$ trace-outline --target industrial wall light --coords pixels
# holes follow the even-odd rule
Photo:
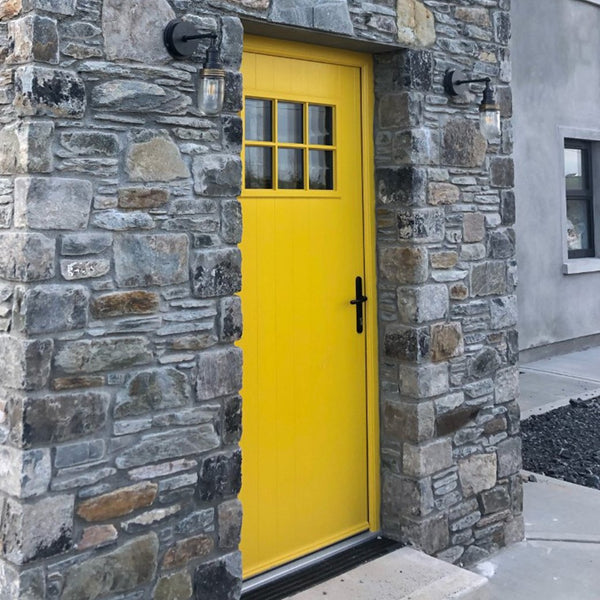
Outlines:
[[[164,45],[173,58],[189,58],[196,52],[201,40],[210,38],[210,44],[207,50],[203,68],[200,75],[198,104],[202,113],[208,116],[214,116],[221,113],[224,99],[225,79],[224,65],[220,62],[217,41],[218,37],[216,33],[200,33],[192,23],[178,19],[174,19],[166,27],[163,34]]]
[[[469,78],[463,71],[447,70],[444,79],[444,89],[449,96],[455,97],[459,96],[464,97],[468,91],[469,84],[474,83],[485,83],[482,100],[479,106],[480,118],[480,130],[483,136],[489,141],[499,137],[501,133],[500,116],[500,108],[496,100],[494,91],[490,84],[491,80],[489,77],[479,78]]]

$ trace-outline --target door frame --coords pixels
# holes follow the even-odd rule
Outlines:
[[[373,61],[371,55],[341,49],[245,34],[243,50],[255,53],[354,67],[360,70],[361,107],[362,178],[363,233],[364,251],[365,292],[369,299],[365,307],[365,332],[366,392],[367,428],[368,517],[370,531],[377,532],[380,528],[380,433],[378,355],[378,321],[376,269],[376,239],[373,124],[374,120],[374,98]],[[242,155],[242,165],[245,170],[245,161]]]

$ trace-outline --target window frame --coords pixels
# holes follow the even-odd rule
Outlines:
[[[561,206],[560,215],[561,213],[559,238],[561,243],[562,265],[562,273],[566,276],[600,272],[600,135],[600,129],[569,127],[571,126],[558,125],[556,129],[556,155],[557,163],[556,183],[557,199]],[[592,257],[570,258],[568,253],[567,224],[566,180],[564,153],[566,140],[573,140],[581,142],[587,142],[590,146],[591,171],[592,183],[594,219],[594,229],[593,233],[596,252]]]
[[[585,202],[587,215],[587,228],[589,241],[589,245],[587,248],[571,250],[567,248],[568,258],[573,259],[588,258],[596,256],[596,243],[594,211],[594,173],[592,157],[593,147],[591,141],[574,138],[564,138],[563,152],[568,149],[578,150],[582,151],[582,167],[583,185],[581,190],[568,189],[566,185],[566,172],[564,176],[567,214],[569,201]]]

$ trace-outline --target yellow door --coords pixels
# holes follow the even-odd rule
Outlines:
[[[352,65],[348,53],[247,38],[242,68],[245,93],[244,188],[242,202],[244,232],[242,244],[244,333],[241,344],[244,351],[243,469],[242,499],[244,511],[242,542],[244,573],[247,578],[343,539],[369,529],[367,362],[367,334],[359,324],[358,313],[365,305],[350,303],[357,298],[357,284],[365,281],[365,248],[363,214],[363,174],[361,66]],[[369,327],[365,307],[365,330]]]

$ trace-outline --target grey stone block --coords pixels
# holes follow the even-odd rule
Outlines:
[[[80,600],[98,598],[110,594],[131,591],[140,586],[151,582],[156,573],[158,558],[159,541],[156,533],[150,533],[127,542],[114,551],[75,564],[66,570],[64,577],[64,587],[60,600]]]
[[[48,179],[36,177],[20,177],[15,180],[15,226],[46,230],[56,229],[61,230],[74,230],[86,228],[88,222],[91,208],[93,192],[93,185],[88,181],[79,179],[55,178]]]
[[[449,294],[447,286],[442,284],[435,284],[433,285],[426,285],[419,287],[404,287],[398,288],[398,307],[400,319],[404,322],[409,324],[413,323],[417,324],[424,323],[428,321],[441,320],[447,317],[449,309]]]
[[[59,495],[41,499],[32,503],[24,504],[12,498],[7,498],[3,504],[0,522],[0,542],[1,554],[13,564],[22,565],[31,561],[53,556],[69,550],[72,545],[73,515],[74,496],[66,495]]]
[[[97,85],[92,91],[91,99],[93,106],[99,109],[106,109],[125,112],[141,113],[154,112],[171,114],[185,112],[191,103],[190,97],[168,88],[145,81],[116,80]]]
[[[0,490],[10,495],[20,498],[28,498],[42,495],[47,491],[50,483],[52,467],[49,449],[24,450],[5,445],[0,447]]]
[[[104,33],[104,47],[108,60],[129,60],[153,65],[167,62],[170,58],[162,41],[162,34],[165,27],[176,15],[167,0],[131,0],[128,4],[128,10],[123,10],[122,0],[106,0],[103,5],[102,18],[102,29]]]
[[[59,41],[58,36],[57,22],[53,19],[37,15],[28,15],[22,18],[9,22],[8,27],[10,51],[6,60],[7,63],[43,62],[57,65],[59,59],[58,48]]]
[[[73,234],[66,234],[62,236],[61,243],[61,254],[64,256],[79,256],[89,254],[98,254],[110,248],[111,247],[113,238],[111,234],[97,233],[78,233]]]
[[[114,231],[123,231],[139,229],[144,230],[154,229],[155,225],[154,221],[151,216],[144,212],[122,212],[114,210],[107,210],[95,214],[92,218],[92,225],[99,228]]]
[[[205,563],[197,567],[193,576],[193,581],[194,597],[200,600],[236,600],[240,597],[242,580],[241,575],[241,556],[239,552],[235,552],[222,557],[218,558]]]
[[[117,135],[110,133],[91,131],[74,132],[64,133],[60,135],[60,143],[63,148],[77,156],[108,157],[117,156],[120,150],[119,140]]]
[[[507,477],[518,473],[522,466],[522,462],[521,437],[512,437],[498,444],[497,457],[498,455],[498,477],[501,478]]]
[[[127,449],[116,458],[116,466],[121,469],[126,469],[160,461],[196,455],[213,450],[219,446],[220,440],[212,424],[203,424],[193,428],[172,432],[146,435],[134,446]]]
[[[418,366],[406,365],[400,365],[399,370],[399,388],[401,394],[414,398],[427,398],[443,394],[447,392],[449,388],[449,382],[448,365],[445,363],[427,364]]]
[[[191,399],[191,388],[184,373],[172,368],[144,371],[135,375],[128,384],[127,390],[120,393],[114,410],[114,418],[130,417],[174,407],[178,407],[188,404]]]
[[[66,373],[92,373],[105,370],[118,370],[137,365],[148,364],[154,357],[147,339],[140,337],[121,337],[111,338],[107,337],[102,339],[71,341],[62,345],[55,356],[55,366]]]
[[[15,326],[28,334],[36,334],[70,330],[82,328],[87,324],[89,297],[89,291],[84,286],[58,285],[46,285],[26,290],[18,299],[17,304],[19,308],[18,312],[15,311],[14,320]]]
[[[5,174],[28,173],[48,173],[52,171],[53,164],[52,140],[54,133],[54,124],[47,121],[39,121],[33,122],[21,121],[14,124],[7,124],[0,131],[0,173]]]
[[[2,385],[8,388],[22,390],[33,390],[43,388],[47,383],[50,373],[53,345],[53,340],[26,340],[7,335],[0,335],[0,363],[3,367]]]
[[[503,295],[506,290],[506,264],[501,261],[489,261],[473,265],[471,269],[471,288],[473,296]]]
[[[466,458],[459,462],[459,476],[464,496],[467,497],[475,495],[485,490],[488,490],[496,486],[498,461],[495,453],[487,453],[485,454],[474,454]]]
[[[205,400],[238,393],[241,387],[242,367],[242,350],[233,346],[226,348],[202,352],[198,356],[198,372],[196,389],[198,400]]]
[[[55,468],[60,469],[71,467],[82,464],[97,461],[103,458],[105,454],[106,446],[104,439],[98,439],[96,440],[88,441],[72,444],[63,445],[56,448],[54,463]]]
[[[74,71],[54,69],[29,65],[15,69],[15,108],[20,115],[43,116],[53,116],[61,118],[77,118],[83,116],[86,106],[86,95],[84,82]]]
[[[239,157],[226,154],[212,154],[195,157],[193,163],[194,189],[197,194],[208,196],[239,196],[241,189],[241,178],[242,170],[241,161]]]
[[[421,478],[426,477],[448,468],[453,464],[452,453],[452,444],[450,440],[446,439],[439,439],[420,445],[416,445],[405,443],[403,446],[403,464],[404,472],[408,477]]]
[[[132,287],[153,285],[162,286],[183,283],[187,282],[189,277],[188,266],[189,242],[188,236],[184,234],[157,234],[155,235],[131,235],[119,238],[115,241],[114,248],[116,279],[119,286]]]
[[[21,281],[25,282],[51,279],[55,272],[54,264],[55,260],[55,243],[53,239],[37,233],[7,233],[0,234],[0,277],[13,281]]]
[[[193,253],[191,261],[192,281],[193,292],[196,297],[205,298],[220,296],[229,296],[241,290],[241,255],[239,249],[219,249],[202,251]]]
[[[313,24],[314,28],[348,35],[352,35],[354,31],[353,25],[350,16],[348,4],[346,0],[330,0],[328,1],[319,1],[314,3],[313,12]]]
[[[106,422],[110,397],[107,393],[91,392],[86,392],[75,394],[64,394],[26,400],[23,409],[23,445],[28,446],[40,444],[49,444],[67,441],[83,437],[95,432],[102,428]]]

